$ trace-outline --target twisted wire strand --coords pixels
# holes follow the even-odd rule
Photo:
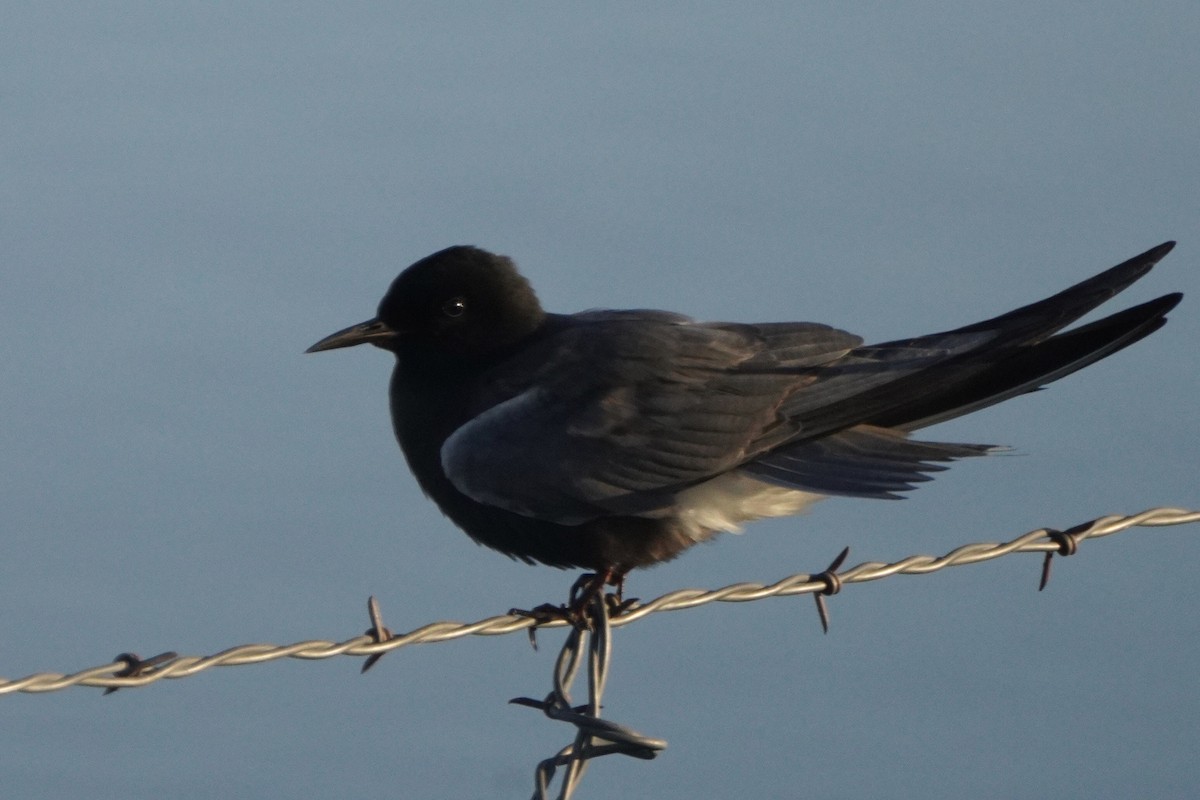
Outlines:
[[[53,692],[76,686],[127,688],[144,686],[163,680],[189,677],[212,667],[263,663],[284,658],[317,660],[342,655],[360,657],[385,653],[409,645],[442,642],[472,635],[483,636],[504,635],[526,630],[539,623],[526,616],[508,615],[493,616],[471,623],[438,621],[389,638],[362,635],[340,642],[316,639],[284,645],[258,643],[236,646],[208,656],[175,656],[148,669],[138,671],[124,653],[112,662],[68,674],[49,672],[36,673],[17,679],[0,679],[0,694]],[[984,542],[964,545],[940,557],[916,554],[892,563],[865,562],[835,574],[840,585],[877,580],[900,574],[924,575],[949,567],[976,563],[1020,552],[1069,553],[1083,540],[1111,535],[1136,527],[1156,527],[1200,522],[1200,511],[1162,506],[1128,516],[1112,515],[1101,517],[1063,532],[1048,528],[1037,529],[1004,543]],[[713,602],[741,602],[811,593],[832,593],[830,575],[797,573],[771,584],[737,583],[713,590],[685,589],[674,591],[635,606],[610,620],[613,628],[629,624],[651,613],[688,609]],[[555,620],[542,627],[559,627],[567,623]],[[1070,541],[1070,549],[1064,549],[1064,541]]]

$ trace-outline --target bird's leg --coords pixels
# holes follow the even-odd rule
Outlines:
[[[590,630],[594,627],[588,615],[588,610],[593,600],[604,591],[607,585],[616,586],[616,591],[605,597],[610,614],[619,614],[635,604],[637,599],[623,600],[622,595],[626,573],[610,567],[595,573],[583,573],[570,588],[568,603],[564,605],[542,604],[528,611],[517,609],[510,610],[511,614],[532,618],[540,625],[555,621],[564,621],[581,630]]]
[[[587,615],[593,600],[604,591],[605,587],[611,585],[616,590],[603,596],[609,616],[617,616],[631,608],[638,602],[637,598],[623,599],[623,592],[627,571],[609,567],[602,572],[582,574],[572,588],[567,611],[577,628],[581,624],[589,631],[593,627]]]
[[[607,583],[615,587],[615,591],[606,595],[606,602],[608,606],[610,616],[618,616],[633,607],[639,602],[637,598],[624,599],[623,594],[627,571],[610,570],[610,574]]]
[[[605,586],[612,580],[614,571],[610,568],[598,573],[585,573],[580,576],[571,587],[567,608],[580,615],[591,603],[594,598],[604,591]]]

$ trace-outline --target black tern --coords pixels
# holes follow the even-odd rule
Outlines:
[[[372,319],[330,335],[308,349],[314,352],[368,343],[393,353],[397,359],[389,390],[395,435],[419,484],[449,518],[479,543],[526,562],[594,570],[602,580],[619,584],[630,570],[670,559],[697,543],[756,519],[796,514],[821,497],[896,498],[953,460],[990,453],[993,446],[912,440],[910,432],[1028,393],[1117,352],[1160,328],[1183,295],[1168,294],[1074,329],[1060,331],[1143,276],[1175,246],[1169,241],[1040,302],[954,330],[869,346],[852,334],[823,324],[697,322],[676,313],[650,310],[601,310],[570,314],[546,313],[511,259],[468,246],[450,247],[416,262],[395,279]]]

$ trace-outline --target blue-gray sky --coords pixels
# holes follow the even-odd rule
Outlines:
[[[1198,506],[1200,359],[1200,47],[1200,5],[1169,3],[664,4],[54,3],[0,2],[0,254],[2,528],[0,675],[82,669],[127,650],[203,654],[245,642],[349,637],[366,627],[364,599],[378,594],[392,628],[480,617],[565,596],[572,574],[517,564],[470,543],[419,494],[391,438],[385,395],[390,359],[374,350],[302,356],[316,338],[369,316],[389,281],[405,264],[452,243],[473,243],[516,257],[551,310],[660,306],[708,319],[824,321],[881,340],[969,323],[1046,295],[1171,237],[1181,247],[1113,307],[1180,290],[1190,295],[1155,336],[1047,390],[932,430],[943,438],[1011,444],[1020,454],[961,464],[903,502],[828,501],[803,518],[762,523],[629,580],[635,596],[817,570],[848,543],[852,561],[883,560],[1159,505]],[[619,632],[606,710],[613,718],[671,742],[657,762],[610,758],[593,765],[579,797],[914,797],[1180,797],[1200,784],[1198,530],[1172,527],[1087,544],[1038,595],[1036,556],[854,588],[833,600],[833,632],[822,637],[807,597],[662,615]],[[225,669],[104,698],[97,689],[1,698],[0,773],[9,797],[525,797],[535,763],[569,740],[570,731],[506,700],[547,691],[556,633],[534,654],[521,636],[402,650],[361,678],[351,659]]]

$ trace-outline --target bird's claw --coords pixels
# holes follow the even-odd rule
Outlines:
[[[623,599],[622,594],[624,576],[616,577],[613,571],[601,573],[585,573],[572,585],[567,603],[562,605],[545,603],[528,610],[514,608],[509,611],[510,615],[533,619],[534,625],[528,629],[531,645],[536,649],[536,628],[552,623],[564,622],[581,631],[592,631],[596,629],[591,614],[591,604],[598,596],[602,596],[608,617],[619,616],[637,605],[637,598]],[[605,586],[611,583],[617,586],[616,591],[603,594]]]

